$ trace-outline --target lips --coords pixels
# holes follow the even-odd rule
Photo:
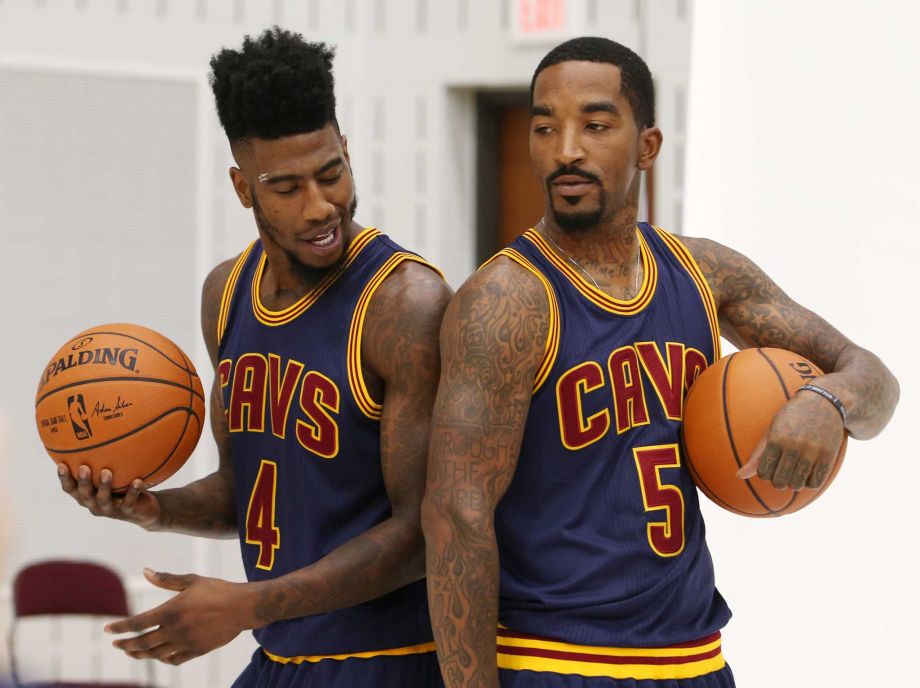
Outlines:
[[[565,175],[557,178],[552,184],[562,195],[580,195],[586,193],[594,183],[593,181],[584,177],[573,175]]]
[[[322,229],[311,237],[309,238],[301,237],[300,240],[318,247],[323,247],[332,244],[335,240],[337,235],[337,231],[339,227],[339,223],[337,222]]]
[[[323,247],[331,245],[336,240],[336,228],[333,228],[324,234],[320,235],[308,242],[318,247]]]

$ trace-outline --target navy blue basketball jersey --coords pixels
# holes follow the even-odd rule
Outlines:
[[[379,432],[382,407],[369,391],[362,376],[361,337],[366,310],[378,286],[403,261],[425,261],[405,251],[380,232],[369,227],[352,240],[340,265],[294,304],[280,311],[269,310],[259,299],[259,287],[267,259],[258,239],[238,258],[225,287],[218,323],[219,379],[230,432],[240,544],[248,579],[254,581],[278,577],[310,565],[391,515],[382,475]],[[253,632],[268,657],[283,663],[313,661],[329,655],[408,653],[433,650],[424,581],[418,581],[374,600],[349,608],[274,623]]]
[[[501,563],[500,598],[500,666],[517,667],[509,658],[531,635],[576,644],[618,648],[699,647],[703,660],[718,654],[718,632],[731,615],[716,589],[696,490],[681,456],[679,440],[684,395],[693,379],[720,355],[718,322],[713,296],[695,261],[674,236],[643,223],[638,230],[644,280],[634,299],[616,300],[593,287],[536,232],[530,229],[501,254],[537,275],[545,287],[550,304],[550,331],[537,377],[515,475],[494,516]],[[711,672],[724,664],[697,667]],[[611,666],[624,660],[605,659]]]

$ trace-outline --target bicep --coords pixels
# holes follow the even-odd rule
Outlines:
[[[201,321],[202,333],[214,371],[214,379],[211,390],[209,408],[211,430],[218,448],[220,470],[233,470],[230,458],[230,444],[228,423],[223,404],[221,375],[218,359],[219,345],[217,327],[221,299],[226,282],[235,260],[231,259],[222,263],[213,269],[206,278],[202,288],[201,305]]]
[[[450,303],[441,331],[442,372],[434,411],[429,462],[428,494],[433,502],[444,508],[473,517],[491,513],[510,483],[515,469],[537,369],[543,354],[548,326],[548,300],[541,286],[516,273],[518,268],[508,266],[489,277],[476,275]]]
[[[416,516],[425,486],[425,472],[431,417],[439,376],[439,357],[438,334],[443,313],[450,296],[450,290],[443,281],[427,268],[416,265],[409,265],[385,281],[371,303],[362,340],[362,356],[367,366],[383,383],[380,423],[380,443],[381,467],[387,495],[395,513],[405,509]]]
[[[809,359],[827,372],[834,370],[841,352],[851,343],[847,338],[821,317],[793,300],[762,270],[751,260],[737,252],[710,241],[695,240],[692,250],[711,286],[718,305],[720,326],[724,337],[740,348],[753,347],[775,347],[793,351]]]
[[[212,386],[210,400],[210,424],[212,433],[218,449],[219,465],[219,471],[232,471],[232,466],[228,420],[224,409],[222,389],[219,372],[215,371],[215,378]]]

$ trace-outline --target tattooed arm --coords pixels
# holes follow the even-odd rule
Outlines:
[[[705,274],[716,301],[723,335],[737,347],[775,347],[794,351],[818,365],[826,374],[813,382],[838,396],[847,411],[846,432],[858,439],[868,439],[878,434],[890,420],[899,397],[899,388],[896,379],[878,357],[853,343],[824,320],[788,297],[762,270],[746,257],[713,241],[685,238],[684,242]],[[771,480],[776,487],[817,488],[824,484],[843,437],[843,421],[832,404],[815,393],[800,393],[795,395],[775,417],[767,437],[740,475],[748,477],[756,472],[760,477]]]
[[[219,460],[218,470],[205,477],[179,488],[156,491],[143,490],[139,479],[135,480],[123,497],[113,497],[111,493],[111,471],[102,470],[99,489],[93,487],[89,467],[81,467],[74,478],[62,463],[58,470],[62,489],[93,514],[133,523],[151,531],[169,531],[214,538],[233,538],[237,535],[233,494],[233,471],[230,456],[229,437],[218,380],[215,376],[210,402],[210,424],[218,448]],[[201,311],[202,330],[209,355],[216,371],[218,350],[217,333],[217,318],[224,285],[235,262],[235,258],[218,265],[206,278],[203,289]]]
[[[427,575],[432,622],[443,677],[448,688],[498,688],[496,657],[496,629],[498,617],[499,564],[493,521],[494,509],[509,485],[515,469],[535,376],[548,333],[548,302],[544,289],[537,279],[505,258],[500,258],[471,277],[450,303],[441,330],[441,377],[433,416],[427,487],[421,518],[427,544]]]
[[[229,642],[245,629],[257,628],[273,622],[348,607],[376,598],[424,576],[424,546],[420,524],[420,506],[425,485],[425,472],[431,416],[439,373],[438,329],[451,292],[445,283],[430,269],[408,261],[396,268],[377,290],[366,315],[361,346],[367,384],[382,390],[381,463],[385,486],[391,506],[391,516],[310,565],[274,579],[241,584],[191,575],[178,575],[148,572],[147,577],[153,584],[180,593],[159,607],[109,626],[111,633],[134,632],[157,627],[137,637],[117,641],[116,645],[135,658],[156,658],[171,664],[180,664]]]

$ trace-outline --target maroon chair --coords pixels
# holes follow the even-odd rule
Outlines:
[[[11,668],[16,685],[22,685],[17,669],[15,638],[16,622],[23,617],[67,615],[91,615],[124,617],[130,615],[125,589],[119,575],[110,568],[96,563],[64,560],[49,560],[26,566],[17,573],[13,582],[13,597],[14,617],[9,636],[9,653]],[[29,688],[87,688],[93,686],[104,686],[108,688],[142,688],[153,685],[152,670],[149,662],[145,662],[148,680],[146,684],[117,682],[107,683],[62,681],[51,683],[28,683]]]

